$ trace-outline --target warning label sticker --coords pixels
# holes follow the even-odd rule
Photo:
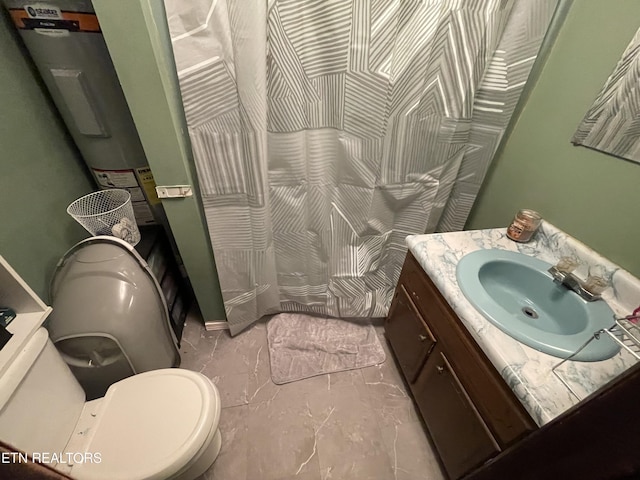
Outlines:
[[[135,175],[133,169],[123,170],[105,170],[92,168],[93,172],[99,185],[105,188],[125,188],[138,187],[138,183]]]
[[[155,205],[160,203],[160,200],[157,195],[156,188],[155,190],[156,185],[153,174],[148,166],[143,168],[137,168],[136,171],[140,184],[144,190],[148,200],[151,205]]]
[[[132,205],[136,219],[138,225],[151,225],[156,223],[151,210],[149,206],[146,202],[133,202]]]
[[[143,193],[141,188],[137,187],[133,188],[127,188],[131,196],[131,201],[134,202],[146,202],[146,200]]]

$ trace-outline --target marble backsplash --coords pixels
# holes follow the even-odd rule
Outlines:
[[[619,316],[624,316],[629,314],[640,305],[640,280],[596,252],[581,242],[555,227],[547,222],[543,222],[537,243],[545,250],[553,253],[554,260],[566,255],[573,255],[579,259],[581,263],[574,273],[584,280],[589,275],[598,275],[604,277],[610,286],[602,295],[605,300]]]
[[[561,359],[542,353],[511,338],[485,319],[468,301],[458,287],[456,279],[457,262],[466,254],[476,250],[494,248],[521,252],[554,265],[561,256],[574,255],[582,262],[574,273],[583,280],[590,274],[603,276],[612,285],[601,294],[617,316],[629,315],[640,303],[640,280],[551,224],[543,221],[540,229],[529,243],[516,243],[507,238],[505,228],[423,235],[414,235],[407,237],[407,244],[413,254],[491,361],[537,423],[543,425],[573,406],[579,401],[553,373],[552,368],[560,363]],[[608,360],[597,362],[566,362],[556,371],[581,398],[588,396],[635,363],[636,359],[623,348],[620,353]]]

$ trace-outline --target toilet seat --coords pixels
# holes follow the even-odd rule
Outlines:
[[[100,453],[100,463],[92,462],[75,464],[70,472],[72,476],[88,480],[102,480],[167,479],[185,470],[207,443],[211,441],[218,425],[220,413],[220,399],[217,390],[211,381],[202,374],[182,369],[162,369],[139,374],[120,381],[110,387],[95,412],[96,422],[88,432],[89,437],[84,450],[93,454]]]

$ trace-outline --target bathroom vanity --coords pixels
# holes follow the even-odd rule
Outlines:
[[[386,335],[434,446],[449,477],[455,479],[486,470],[487,465],[502,465],[504,458],[519,458],[515,464],[526,465],[526,457],[513,455],[534,441],[543,446],[553,444],[559,428],[566,435],[579,437],[576,426],[564,431],[572,421],[584,422],[584,405],[596,406],[598,401],[580,402],[560,379],[558,375],[582,398],[598,398],[603,386],[633,366],[637,361],[623,351],[611,359],[597,362],[566,362],[555,374],[552,370],[561,360],[524,345],[504,333],[489,322],[467,301],[456,283],[457,262],[468,253],[481,249],[496,248],[515,251],[539,258],[553,264],[559,255],[575,254],[585,262],[584,269],[600,268],[615,286],[603,295],[617,315],[630,314],[629,306],[639,298],[640,284],[638,280],[548,223],[544,223],[535,240],[527,244],[518,244],[506,238],[503,229],[410,236],[407,240],[409,250],[385,325]],[[564,422],[553,422],[561,416]]]
[[[529,415],[470,335],[410,252],[408,253],[385,326],[387,337],[446,470],[451,478],[458,478],[477,465],[494,456],[537,427]]]

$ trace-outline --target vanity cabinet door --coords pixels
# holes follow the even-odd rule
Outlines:
[[[422,269],[412,255],[408,254],[401,277],[406,285],[410,285],[410,296],[422,319],[426,322],[448,360],[455,369],[457,376],[501,447],[504,449],[537,427],[518,400],[477,344],[432,281]]]
[[[416,401],[444,466],[450,478],[457,479],[472,469],[498,453],[500,448],[473,403],[447,358],[440,348],[436,347],[428,359],[412,387]]]
[[[413,382],[429,353],[435,344],[435,338],[410,298],[404,286],[399,284],[390,312],[385,321],[385,331],[395,355],[408,382]]]

